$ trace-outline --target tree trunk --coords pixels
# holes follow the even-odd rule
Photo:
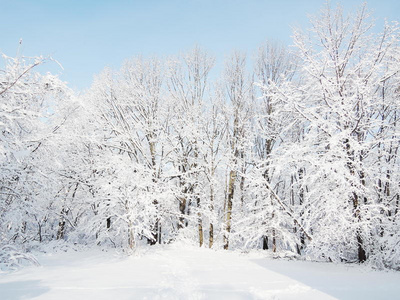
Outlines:
[[[161,239],[160,226],[158,218],[153,225],[152,228],[151,232],[152,238],[147,240],[149,245],[154,245],[158,243],[161,243]]]
[[[354,152],[351,148],[349,139],[345,139],[344,143],[346,148],[348,159],[347,165],[350,171],[350,174],[354,176],[356,175],[356,172],[354,164]],[[365,262],[366,260],[366,253],[364,247],[363,241],[361,235],[361,230],[362,229],[358,228],[356,234],[356,240],[358,247],[358,261],[361,262]],[[353,192],[352,198],[351,200],[353,205],[354,215],[355,218],[357,223],[361,221],[359,197],[357,193]],[[363,182],[362,174],[360,178],[362,184]]]
[[[231,217],[233,204],[234,188],[235,183],[236,179],[236,171],[232,170],[230,172],[229,180],[228,193],[227,197],[226,218],[226,231],[224,237],[224,248],[226,251],[229,247],[229,235],[231,231]]]
[[[277,249],[276,242],[276,233],[274,228],[272,231],[272,249],[274,253],[275,253]]]
[[[111,228],[111,217],[108,217],[106,221],[106,228],[109,229]]]
[[[362,240],[360,232],[358,230],[357,234],[358,250],[358,261],[361,262],[361,263],[366,261],[367,259],[366,253],[364,249],[363,240]]]
[[[180,215],[178,225],[178,229],[181,229],[187,226],[186,222],[185,221],[185,217],[184,217],[186,209],[186,198],[181,197],[179,205]]]
[[[262,240],[263,242],[263,250],[267,250],[269,249],[268,244],[268,238],[267,236],[263,236]]]
[[[131,250],[133,250],[135,247],[135,238],[134,234],[133,225],[130,219],[128,222],[128,245]]]
[[[210,223],[209,230],[209,248],[212,248],[214,240],[214,228],[212,220]],[[212,186],[211,185],[210,198],[210,209],[211,215],[213,214],[214,206],[214,191]]]
[[[198,224],[199,242],[199,246],[202,247],[204,240],[203,227],[202,220],[202,216],[200,210],[200,198],[198,197],[196,201],[197,201],[198,214]]]
[[[65,229],[65,219],[64,217],[65,211],[64,207],[61,211],[61,215],[58,227],[57,236],[56,238],[57,240],[64,239]]]
[[[211,249],[213,246],[214,238],[214,234],[213,223],[210,223],[209,236],[209,248]]]
[[[39,242],[42,242],[42,226],[40,222],[38,222],[38,232]]]

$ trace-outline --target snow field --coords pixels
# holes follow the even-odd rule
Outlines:
[[[60,300],[83,299],[87,300],[168,299],[295,299],[396,299],[400,293],[400,273],[386,271],[375,271],[364,266],[277,260],[266,258],[264,253],[243,254],[238,252],[216,251],[191,247],[169,246],[165,247],[155,247],[128,257],[116,253],[93,250],[81,252],[61,252],[53,254],[43,254],[38,257],[41,263],[41,267],[29,267],[16,272],[0,274],[0,300],[38,299],[49,300],[56,299]]]

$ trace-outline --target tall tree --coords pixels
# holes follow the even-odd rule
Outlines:
[[[380,200],[376,196],[375,189],[377,178],[373,165],[382,160],[377,157],[379,146],[383,143],[388,145],[393,136],[379,133],[382,127],[396,131],[389,122],[389,115],[398,109],[392,94],[386,94],[384,88],[389,82],[396,81],[399,75],[397,50],[399,38],[398,27],[386,23],[384,30],[381,34],[373,34],[371,30],[372,24],[365,6],[361,7],[354,17],[344,17],[340,7],[334,10],[327,5],[320,16],[312,19],[311,38],[299,31],[295,31],[294,39],[301,62],[301,74],[302,80],[300,85],[287,83],[283,86],[276,85],[271,91],[270,95],[285,102],[288,109],[295,113],[305,129],[305,137],[297,143],[286,144],[283,165],[295,165],[303,170],[302,181],[307,182],[310,189],[303,195],[307,203],[303,206],[307,221],[308,230],[313,232],[313,239],[308,247],[308,251],[317,251],[319,256],[335,260],[343,259],[352,260],[352,253],[358,261],[363,262],[374,252],[371,237],[376,236],[376,222],[380,215],[376,210]],[[390,114],[381,116],[382,103],[392,103]],[[334,252],[330,245],[336,245]]]
[[[252,105],[254,93],[251,77],[246,73],[246,56],[238,52],[234,52],[226,64],[224,75],[224,86],[227,99],[230,105],[230,109],[226,119],[228,131],[227,134],[227,139],[230,149],[229,155],[227,186],[225,202],[225,222],[224,249],[229,249],[229,236],[231,232],[232,224],[232,217],[234,197],[237,190],[236,185],[239,180],[239,192],[243,192],[245,178],[244,174],[246,166],[245,154],[245,150],[247,146],[247,142],[251,131],[247,130],[252,116]]]
[[[209,74],[214,64],[214,58],[206,52],[197,47],[191,51],[182,55],[176,59],[172,58],[168,61],[169,67],[169,74],[168,87],[174,106],[173,135],[174,165],[177,170],[178,185],[181,191],[179,198],[179,206],[181,217],[178,226],[181,228],[187,224],[187,218],[184,216],[190,214],[190,210],[196,212],[196,222],[200,247],[204,242],[204,235],[202,209],[201,199],[200,195],[204,181],[200,180],[200,175],[202,172],[201,157],[200,150],[202,141],[202,116],[204,108],[204,103],[207,99],[209,86]]]

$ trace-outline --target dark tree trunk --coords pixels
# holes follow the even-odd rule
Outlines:
[[[111,228],[111,217],[109,217],[108,219],[107,217],[106,224],[106,228],[109,229]]]
[[[61,215],[60,220],[58,226],[57,236],[56,238],[57,240],[64,239],[65,231],[65,227],[66,223],[65,221],[64,214],[66,213],[64,207],[61,212]]]
[[[366,261],[367,260],[366,253],[363,246],[363,241],[359,232],[357,233],[358,251],[358,261],[361,263]]]
[[[263,236],[262,240],[263,238],[263,250],[267,250],[269,249],[268,244],[268,238],[267,236]]]

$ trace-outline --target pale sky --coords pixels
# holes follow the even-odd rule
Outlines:
[[[115,1],[95,0],[0,0],[0,51],[12,57],[17,51],[20,38],[24,39],[21,50],[25,56],[50,55],[64,66],[64,71],[53,63],[46,64],[43,68],[57,74],[77,90],[83,90],[90,87],[94,74],[98,73],[106,66],[118,68],[125,59],[140,54],[147,56],[166,56],[186,51],[198,45],[216,56],[218,63],[222,63],[225,55],[236,49],[246,51],[250,56],[265,39],[278,40],[290,46],[293,26],[308,28],[308,14],[314,15],[324,6],[325,0],[275,0],[169,0]],[[385,17],[391,21],[400,21],[400,0],[370,0],[367,7],[373,11],[379,30]],[[365,1],[355,0],[330,1],[333,8],[339,1],[347,13],[360,6]]]

